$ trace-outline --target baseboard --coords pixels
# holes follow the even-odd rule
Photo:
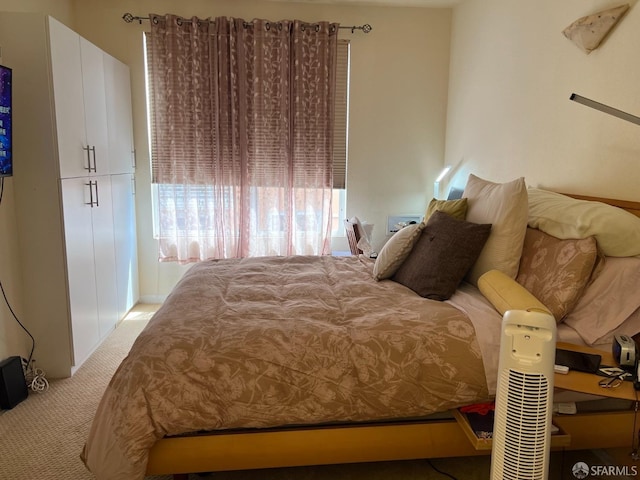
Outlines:
[[[139,302],[139,303],[144,304],[161,304],[166,300],[167,296],[168,295],[145,295],[140,297]]]

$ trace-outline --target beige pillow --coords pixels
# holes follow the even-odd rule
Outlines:
[[[529,187],[528,191],[529,205],[529,226],[540,230],[560,239],[575,238],[584,238],[595,235],[599,247],[606,256],[624,257],[640,255],[640,218],[619,208],[599,202],[579,200],[557,193]]]
[[[591,345],[612,340],[614,331],[632,336],[640,331],[640,288],[640,258],[632,257],[607,257],[602,268],[595,279],[587,286],[583,294],[571,312],[565,318],[564,322],[576,330],[586,343]]]
[[[441,211],[450,215],[455,218],[462,220],[466,220],[467,208],[467,199],[465,198],[450,200],[438,200],[434,198],[430,202],[425,213],[424,222],[426,222],[435,211]]]
[[[479,277],[488,270],[496,269],[501,271],[511,278],[515,278],[518,271],[521,253],[527,226],[528,210],[527,190],[524,178],[522,177],[507,183],[495,183],[484,180],[470,173],[463,195],[468,201],[466,221],[482,224],[492,223],[491,233],[478,259],[467,276],[469,282],[476,285]]]
[[[525,310],[530,311],[534,310],[549,313],[549,309],[530,292],[514,280],[499,270],[490,270],[481,276],[478,280],[478,287],[480,291],[491,303],[501,315],[510,310]]]
[[[593,236],[583,239],[568,239],[562,240],[546,234],[540,230],[528,228],[523,248],[519,271],[516,280],[548,307],[558,323],[572,310],[578,301],[591,277],[598,256],[596,240]]]
[[[379,253],[374,264],[373,273],[374,280],[381,280],[389,278],[396,272],[398,268],[405,260],[411,251],[418,239],[425,225],[424,223],[419,223],[406,226],[398,231],[388,240]]]

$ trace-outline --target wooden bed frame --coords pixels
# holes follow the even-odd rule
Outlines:
[[[162,475],[173,474],[175,480],[186,480],[189,473],[313,465],[484,455],[490,454],[490,449],[475,450],[456,418],[434,420],[323,427],[287,428],[175,437],[158,440],[150,452],[146,475]],[[637,414],[632,410],[578,414],[554,417],[554,423],[570,436],[569,445],[563,448],[572,450],[630,447],[635,434],[632,430]],[[640,202],[626,201],[569,194],[574,198],[604,202],[624,209],[640,217]]]
[[[151,451],[146,474],[173,474],[175,480],[184,480],[190,472],[206,472],[349,463],[486,455],[491,453],[490,449],[475,449],[456,419],[423,422],[283,430],[273,430],[251,433],[216,434],[191,437],[168,438],[158,441]],[[570,436],[569,446],[561,448],[573,450],[631,447],[635,412],[629,411],[580,414],[554,417],[554,423]]]

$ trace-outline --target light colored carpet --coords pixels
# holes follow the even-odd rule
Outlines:
[[[95,411],[103,391],[118,365],[128,352],[132,343],[153,313],[154,307],[142,305],[136,308],[91,356],[72,378],[51,381],[49,391],[42,393],[31,393],[27,399],[13,409],[0,412],[0,480],[82,480],[95,478],[85,468],[79,457]],[[202,477],[215,480],[431,480],[450,478],[469,480],[489,479],[490,457],[481,457],[423,460],[291,468],[233,472],[222,472],[201,476],[191,475],[194,480]],[[591,465],[608,463],[611,459],[603,452],[557,452],[552,455],[551,480],[574,479],[570,468],[578,461],[583,461]],[[169,476],[155,476],[148,480],[170,480]]]
[[[109,381],[119,364],[128,352],[134,340],[144,327],[153,313],[141,308],[128,316],[107,338],[102,344],[71,378],[50,381],[49,391],[41,393],[31,393],[27,399],[11,410],[4,411],[0,418],[0,479],[13,480],[56,479],[82,480],[95,478],[86,469],[79,457],[100,399]]]

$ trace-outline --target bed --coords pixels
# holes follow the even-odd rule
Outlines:
[[[288,466],[486,454],[473,448],[449,410],[492,399],[495,391],[501,312],[482,284],[488,273],[498,270],[551,305],[559,325],[559,339],[608,349],[613,333],[640,333],[640,299],[621,302],[610,322],[598,315],[581,331],[580,320],[588,306],[583,304],[603,271],[603,282],[619,258],[631,259],[625,269],[635,272],[640,238],[640,204],[631,201],[614,207],[590,203],[526,186],[522,178],[501,185],[470,175],[463,201],[432,201],[424,213],[428,221],[401,230],[384,246],[376,260],[360,255],[348,257],[271,257],[200,262],[188,271],[141,334],[105,391],[81,458],[98,479],[136,479],[152,474],[171,474],[182,479],[186,473]],[[609,434],[581,439],[577,426],[575,448],[627,446],[634,412],[625,410],[590,415],[591,422],[607,421]],[[551,263],[542,261],[538,251],[558,251]],[[564,221],[573,208],[578,220],[569,229]],[[559,283],[549,291],[549,274]],[[614,228],[625,228],[622,240]],[[561,220],[546,215],[554,210]]]

